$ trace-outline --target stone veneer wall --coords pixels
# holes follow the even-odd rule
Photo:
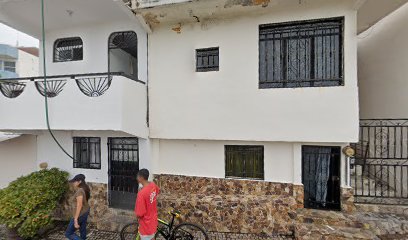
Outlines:
[[[276,183],[261,181],[196,177],[169,175],[156,175],[155,180],[161,189],[158,201],[160,217],[168,218],[167,211],[173,208],[180,210],[184,221],[202,224],[208,231],[217,232],[268,234],[291,234],[293,230],[293,224],[297,215],[296,210],[303,207],[303,186],[286,183]]]
[[[107,214],[108,210],[108,199],[107,192],[108,188],[107,184],[95,183],[86,183],[89,185],[91,192],[91,197],[89,202],[91,209],[89,220],[91,222],[97,222],[103,219],[106,214]],[[72,217],[72,213],[75,202],[74,195],[75,191],[72,187],[66,194],[61,201],[58,207],[55,212],[55,218],[61,220],[68,220]]]
[[[354,202],[354,189],[350,187],[342,187],[341,190],[341,200],[340,198],[341,204],[341,210],[348,213],[351,213],[356,210],[356,208]]]

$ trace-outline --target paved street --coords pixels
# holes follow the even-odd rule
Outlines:
[[[261,237],[257,237],[251,236],[244,234],[233,234],[213,233],[209,233],[210,240],[249,240],[247,239],[256,240],[273,240],[288,239],[292,238],[279,237],[273,238]],[[101,231],[91,228],[89,231],[88,240],[119,240],[119,234],[117,233],[109,232],[105,231]],[[64,226],[58,226],[56,230],[47,237],[42,239],[49,240],[65,240],[64,231]],[[8,239],[4,226],[0,226],[0,240],[14,240],[9,238]]]

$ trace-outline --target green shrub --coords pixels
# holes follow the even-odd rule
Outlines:
[[[5,225],[9,228],[16,229],[19,235],[24,238],[31,238],[35,236],[41,228],[49,226],[52,220],[51,215],[57,204],[68,188],[67,179],[69,173],[54,168],[49,170],[43,170],[21,177],[9,184],[7,188],[0,190],[0,223]]]

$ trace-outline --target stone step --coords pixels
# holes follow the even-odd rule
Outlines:
[[[408,217],[403,215],[396,214],[370,213],[359,214],[360,221],[364,221],[364,225],[368,228],[375,234],[379,236],[381,235],[398,234],[408,234]]]
[[[136,220],[135,214],[131,211],[115,209],[109,209],[107,213],[104,217],[104,218],[99,221],[98,222],[96,226],[97,229],[105,231],[119,232],[126,224],[133,222],[137,221]]]
[[[295,224],[295,239],[304,240],[326,239],[343,240],[355,239],[358,240],[381,240],[374,233],[367,229],[362,228],[346,227],[335,226],[323,225],[301,223],[299,224]]]
[[[302,209],[298,211],[296,222],[300,223],[320,225],[325,225],[341,227],[345,227],[360,228],[364,227],[364,223],[360,221],[353,215],[344,213],[345,212],[309,209]]]

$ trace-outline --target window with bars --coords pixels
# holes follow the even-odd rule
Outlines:
[[[263,25],[259,26],[259,88],[280,88],[313,87],[338,86],[343,85],[343,35],[344,17],[328,19]]]
[[[99,137],[73,137],[73,146],[74,168],[95,169],[101,169],[101,148],[100,144],[101,140]]]
[[[219,48],[217,47],[213,47],[215,48],[196,49],[196,72],[219,71]]]
[[[74,61],[83,60],[83,43],[81,38],[79,37],[73,37],[71,38],[67,38],[57,39],[54,44],[54,62],[59,62]]]
[[[230,145],[225,145],[225,172],[226,177],[237,178],[260,179],[264,179],[264,146]]]

